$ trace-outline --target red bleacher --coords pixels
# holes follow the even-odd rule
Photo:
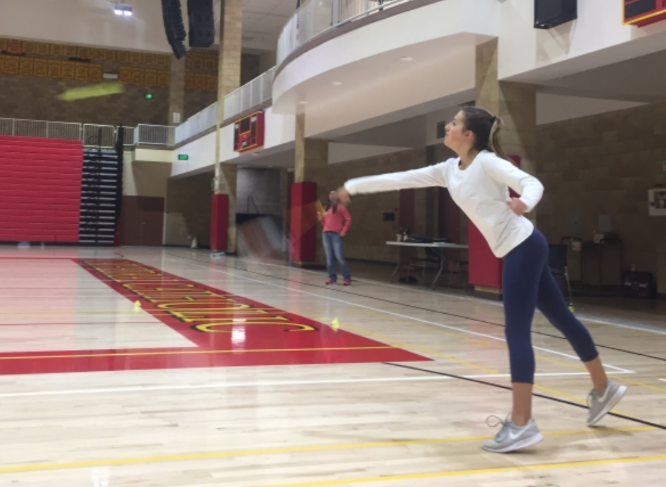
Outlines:
[[[0,241],[65,242],[79,242],[79,231],[83,149],[81,142],[52,139],[22,137],[0,136]]]

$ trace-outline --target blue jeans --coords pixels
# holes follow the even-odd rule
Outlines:
[[[340,266],[344,280],[351,281],[351,275],[343,254],[343,245],[342,238],[338,232],[323,232],[323,244],[326,256],[327,268],[328,274],[331,281],[336,282],[337,278],[335,263],[336,259]]]
[[[536,228],[533,234],[526,240],[504,257],[503,280],[504,306],[506,327],[505,331],[509,353],[512,382],[525,383],[534,383],[535,359],[531,341],[531,327],[535,309],[539,309],[551,323],[556,328],[565,336],[580,359],[585,362],[595,359],[598,353],[590,333],[569,309],[549,266],[549,248],[547,240]]]

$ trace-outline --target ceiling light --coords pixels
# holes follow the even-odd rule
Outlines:
[[[303,105],[307,105],[308,103],[309,102],[302,100],[304,101],[299,101],[298,104]]]
[[[114,13],[119,16],[131,17],[133,14],[133,10],[131,6],[123,4],[114,4]]]
[[[332,81],[331,84],[335,86],[339,86],[342,85],[342,82],[338,81]]]
[[[399,59],[404,62],[409,62],[413,61],[413,58],[409,56],[404,56]]]

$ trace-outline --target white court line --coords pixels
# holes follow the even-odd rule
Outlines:
[[[351,379],[342,379],[302,381],[276,381],[254,382],[224,383],[220,383],[193,385],[142,386],[130,387],[106,388],[29,392],[0,394],[0,398],[9,397],[17,397],[86,394],[128,392],[135,392],[169,390],[221,389],[243,387],[264,387],[279,386],[302,385],[314,385],[375,382],[416,381],[449,380],[453,378],[442,376],[428,376],[424,377],[407,377],[385,378]]]
[[[583,314],[581,315],[575,315],[580,319],[586,321],[602,324],[609,325],[621,328],[643,331],[657,334],[662,335],[666,335],[666,330],[663,330],[647,325],[634,324],[623,322],[609,320],[605,320],[597,318],[593,318]]]
[[[391,312],[355,303],[296,289],[251,278],[241,276],[212,267],[212,270],[238,278],[288,290],[337,302],[386,314],[409,320],[417,321],[435,326],[482,337],[506,343],[506,340],[498,337],[438,323],[409,316]],[[569,358],[579,362],[580,360],[578,357],[568,354],[540,347],[533,347],[534,349],[561,356]],[[635,372],[605,363],[604,365],[624,373],[635,373]],[[211,269],[210,265],[206,266],[199,263],[199,266]],[[400,305],[399,302],[394,304]]]
[[[453,380],[453,377],[441,376],[413,376],[409,377],[370,378],[354,379],[337,379],[286,381],[271,381],[203,384],[193,385],[189,384],[157,386],[142,386],[107,388],[43,391],[10,393],[0,394],[0,398],[45,396],[76,395],[135,392],[181,390],[214,389],[225,389],[247,387],[266,387],[312,385],[384,382],[407,382]],[[535,377],[583,376],[587,376],[588,372],[573,372],[569,373],[536,373]],[[461,377],[469,379],[502,378],[509,378],[511,374],[483,374],[481,375],[466,375]]]
[[[585,314],[578,314],[574,313],[580,320],[622,328],[638,330],[662,335],[666,335],[666,330],[661,330],[655,327],[633,323],[611,321],[593,317]],[[502,303],[475,297],[465,296],[426,289],[419,289],[417,292],[452,298],[460,300],[477,302],[498,307],[503,307]],[[354,281],[362,282],[380,286],[389,287],[395,289],[405,290],[404,287],[396,284],[388,283],[370,279],[365,279],[353,278]],[[248,261],[256,265],[260,264],[275,267],[285,268],[284,266],[273,264],[262,263],[255,261]],[[300,272],[318,274],[324,274],[308,269],[296,269]],[[230,266],[235,269],[250,272],[245,269],[239,268],[235,266]],[[276,276],[269,276],[274,278],[283,279],[286,277]]]

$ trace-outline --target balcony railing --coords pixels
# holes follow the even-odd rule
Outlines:
[[[320,35],[339,26],[412,0],[308,0],[299,8],[283,29],[278,40],[277,53],[277,64],[279,65],[293,52],[302,45]]]
[[[182,124],[177,127],[175,131],[175,143],[178,144],[204,132],[209,129],[216,126],[217,120],[218,103],[216,101],[215,103],[194,115]]]
[[[224,100],[224,119],[228,120],[271,99],[275,71],[274,67],[226,96]],[[175,135],[175,143],[178,144],[204,132],[217,125],[217,118],[218,104],[217,102],[191,117],[185,122],[176,128]]]
[[[43,121],[0,118],[0,135],[5,135],[31,137],[48,138],[70,140],[81,140],[82,134],[82,125],[78,123]]]
[[[140,124],[134,129],[134,141],[135,145],[146,145],[165,146],[170,147],[174,145],[175,137],[175,127],[171,126]]]
[[[272,98],[272,94],[273,82],[276,68],[275,66],[253,80],[239,88],[224,98],[224,116],[225,120],[229,119],[237,115],[261,104]]]
[[[17,119],[0,118],[0,135],[18,136],[72,140],[80,140],[85,147],[100,147],[108,149],[114,148],[118,138],[118,133],[121,128],[108,125],[87,124]],[[126,148],[141,144],[170,147],[174,145],[175,127],[141,124],[136,127],[122,127],[124,135],[123,143]]]

